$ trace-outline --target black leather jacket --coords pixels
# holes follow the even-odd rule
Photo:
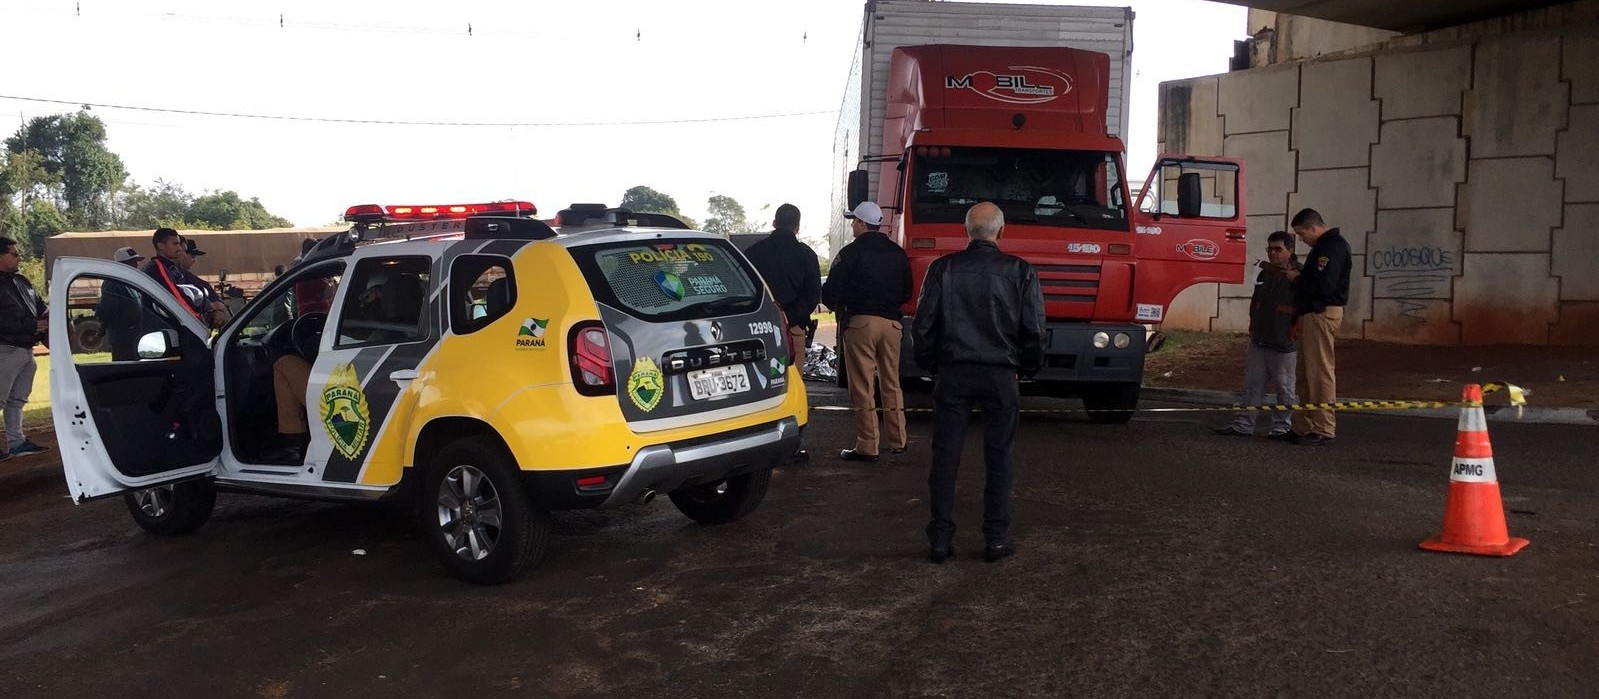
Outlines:
[[[36,321],[45,315],[44,303],[25,276],[16,273],[0,272],[0,344],[26,348],[31,348],[42,339],[36,333]]]
[[[912,329],[916,364],[928,371],[952,364],[973,364],[1010,367],[1027,376],[1037,372],[1043,365],[1042,337],[1044,322],[1043,300],[1037,271],[1027,261],[1001,252],[995,242],[974,239],[964,251],[941,257],[930,266],[919,299]]]

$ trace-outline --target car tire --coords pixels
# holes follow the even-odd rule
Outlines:
[[[766,494],[772,473],[769,468],[760,470],[714,483],[682,487],[668,494],[675,506],[686,516],[702,524],[722,524],[739,520],[754,510],[761,502]]]
[[[186,534],[196,530],[208,521],[215,507],[216,491],[209,480],[192,480],[140,490],[126,494],[124,498],[130,513],[138,525],[149,533],[166,536]]]
[[[550,528],[549,514],[533,504],[512,461],[498,445],[479,439],[460,441],[444,448],[429,467],[423,489],[420,516],[429,539],[447,572],[459,579],[483,585],[501,584],[515,579],[543,559]]]
[[[71,324],[71,331],[69,335],[69,343],[71,351],[75,353],[95,353],[106,351],[103,325],[96,317],[82,318]]]
[[[1130,421],[1137,407],[1141,385],[1134,383],[1127,384],[1105,384],[1083,389],[1082,397],[1084,404],[1089,411],[1089,419],[1093,422],[1103,424],[1124,424]]]

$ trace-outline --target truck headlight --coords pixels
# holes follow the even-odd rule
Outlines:
[[[1117,332],[1114,337],[1114,346],[1119,349],[1125,349],[1130,346],[1131,338],[1127,333]]]
[[[1111,339],[1107,333],[1103,332],[1096,332],[1092,337],[1092,342],[1095,348],[1103,349],[1109,346]]]

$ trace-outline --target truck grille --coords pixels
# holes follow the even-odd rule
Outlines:
[[[1096,264],[1042,264],[1034,266],[1040,277],[1042,292],[1045,301],[1095,304],[1100,278],[1100,266]]]

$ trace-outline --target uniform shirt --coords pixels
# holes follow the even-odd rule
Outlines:
[[[1322,312],[1329,307],[1347,305],[1352,263],[1350,247],[1337,228],[1326,230],[1313,246],[1304,261],[1301,276],[1293,283],[1296,311],[1299,315]]]
[[[746,255],[765,281],[775,300],[783,310],[790,325],[799,326],[807,325],[812,312],[821,300],[821,287],[819,261],[814,250],[798,240],[795,231],[780,228],[773,231],[766,237],[750,246]]]
[[[828,279],[822,288],[823,301],[832,310],[841,314],[878,316],[897,321],[902,319],[901,307],[910,300],[912,284],[908,257],[903,249],[880,232],[873,230],[864,233],[840,250],[829,272]]]

